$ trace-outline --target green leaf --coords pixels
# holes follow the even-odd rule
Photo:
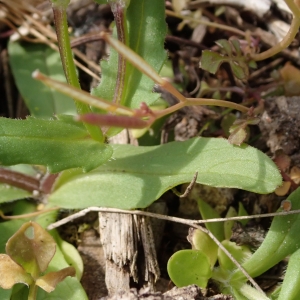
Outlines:
[[[282,282],[281,290],[279,295],[278,300],[288,300],[299,299],[300,297],[300,287],[299,283],[300,277],[300,249],[297,250],[297,251],[292,254],[289,260],[288,266],[285,274],[283,284]]]
[[[209,204],[204,201],[200,199],[196,202],[198,202],[198,206],[202,219],[209,219],[220,218],[220,216]],[[208,230],[221,242],[225,238],[224,233],[224,222],[215,222],[211,223],[208,223],[205,225]],[[199,177],[199,172],[198,175]]]
[[[199,67],[202,69],[214,74],[218,71],[219,68],[222,63],[228,61],[228,59],[223,55],[216,52],[214,52],[210,50],[203,50],[202,52],[202,56],[201,58]]]
[[[88,300],[86,293],[81,285],[79,280],[75,277],[67,277],[61,282],[57,285],[54,291],[49,294],[45,291],[41,289],[38,290],[37,300],[46,300],[61,299],[84,300]],[[52,260],[49,265],[47,272],[55,272],[60,270],[69,266],[64,257],[59,247],[57,247],[57,250]]]
[[[207,283],[211,276],[211,270],[209,260],[203,252],[199,250],[181,250],[172,255],[168,262],[167,268],[169,276],[176,286],[181,287],[190,285],[195,284],[202,288],[206,288]]]
[[[0,223],[0,233],[1,231],[0,240],[0,253],[4,253],[5,251],[5,249],[6,243],[11,236],[25,223],[24,220],[20,219],[15,219],[17,220],[12,220]]]
[[[127,45],[138,54],[159,73],[166,58],[166,53],[164,49],[164,40],[166,33],[166,27],[164,11],[164,1],[160,0],[131,0],[126,12],[127,23],[129,40]],[[128,87],[125,94],[122,99],[121,104],[133,108],[139,108],[141,102],[146,102],[149,106],[157,100],[159,95],[152,92],[154,84],[152,80],[131,65],[127,64],[126,71],[126,84]],[[112,101],[114,94],[118,69],[118,55],[116,51],[111,49],[109,60],[100,62],[103,76],[100,85],[94,89],[92,93],[107,100]],[[116,27],[113,34],[116,38]]]
[[[84,267],[82,259],[77,249],[71,244],[61,239],[59,235],[56,235],[55,238],[57,245],[64,256],[64,258],[69,265],[74,267],[76,271],[76,277],[80,280],[82,276]]]
[[[62,121],[56,120],[45,120],[30,118],[26,120],[17,120],[0,118],[0,161],[2,165],[30,164],[43,165],[47,166],[50,172],[57,172],[71,168],[82,168],[87,171],[94,169],[109,159],[112,153],[110,146],[98,142],[94,140],[90,139],[85,129],[79,124],[74,123],[72,124]]]
[[[205,254],[209,260],[211,267],[212,268],[213,268],[215,264],[217,259],[218,247],[216,243],[208,236],[208,234],[198,229],[190,229],[188,239],[189,241],[192,245],[193,249],[197,250],[201,250],[203,254]]]
[[[62,184],[58,178],[57,184],[58,188],[49,198],[50,204],[68,208],[82,208],[92,206],[116,207],[124,209],[143,208],[148,206],[166,191],[177,185],[191,181],[196,171],[198,171],[197,182],[218,187],[230,187],[239,188],[259,193],[269,193],[275,190],[281,183],[281,176],[275,164],[264,154],[256,149],[244,144],[240,147],[231,145],[224,139],[204,138],[200,137],[183,142],[174,142],[158,146],[142,147],[137,147],[130,145],[111,145],[114,149],[113,159],[95,170],[87,174],[73,174],[69,171]]]
[[[245,208],[242,203],[243,202],[239,202],[238,205],[239,205],[238,208],[238,216],[248,216],[248,214]],[[250,221],[246,219],[247,220],[239,220],[239,221],[243,226],[247,226],[245,225]]]
[[[12,289],[7,290],[3,289],[0,288],[0,299],[3,300],[9,300],[11,299]]]
[[[245,245],[240,246],[235,243],[228,240],[224,240],[223,242],[222,240],[222,244],[229,252],[239,263],[241,263],[250,258],[252,253],[251,252],[249,248]],[[221,268],[227,271],[231,271],[237,268],[236,266],[226,254],[219,247],[218,252],[218,259],[220,267]]]
[[[244,263],[243,266],[250,276],[254,277],[258,276],[275,265],[287,256],[291,254],[300,248],[299,238],[300,224],[300,214],[293,214],[295,215],[278,216],[274,218],[267,235],[264,240],[264,241],[251,258]],[[300,188],[299,188],[289,196],[287,200],[291,201],[293,211],[294,210],[300,209],[300,204],[299,200],[300,194]],[[245,276],[238,270],[232,277],[232,281],[242,280]]]
[[[200,68],[208,71],[213,74],[215,74],[219,68],[222,63],[228,62],[231,68],[234,75],[239,79],[246,79],[249,75],[249,66],[255,66],[251,60],[249,63],[249,58],[243,54],[238,40],[234,39],[229,42],[229,41],[223,39],[215,42],[221,49],[222,54],[217,53],[209,50],[203,50],[200,64]],[[234,54],[232,50],[234,50]]]
[[[228,40],[224,39],[220,39],[222,40],[219,40],[215,42],[220,48],[224,49],[224,50],[228,55],[232,55],[232,47]]]
[[[29,110],[32,116],[43,118],[51,117],[55,114],[60,114],[64,113],[71,114],[75,114],[76,110],[75,105],[72,99],[47,87],[40,82],[37,81],[32,78],[32,72],[38,69],[44,74],[54,79],[65,82],[65,78],[61,63],[60,56],[58,52],[43,44],[24,43],[10,42],[8,46],[9,59],[12,70],[18,89],[22,95]]]
[[[30,192],[17,188],[11,186],[6,184],[0,184],[0,203],[8,202],[14,200],[25,198],[32,196]]]
[[[224,222],[224,238],[229,241],[232,235],[232,229],[235,221],[231,220],[228,220]],[[230,206],[226,214],[225,218],[237,217],[237,213],[234,207]]]

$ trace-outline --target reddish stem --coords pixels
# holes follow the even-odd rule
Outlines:
[[[14,171],[2,168],[0,168],[0,182],[5,183],[18,188],[31,192],[35,191],[39,191],[39,187],[40,185],[39,180],[31,176],[27,175]]]

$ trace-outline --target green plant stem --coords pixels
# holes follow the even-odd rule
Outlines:
[[[264,52],[252,55],[252,59],[256,61],[264,60],[273,56],[280,52],[289,46],[292,42],[298,32],[300,24],[300,18],[294,16],[289,30],[285,37],[277,44],[273,47]]]
[[[294,16],[294,17],[299,18],[300,16],[300,4],[299,0],[285,0],[286,3],[292,12]]]
[[[57,36],[60,54],[64,71],[68,83],[72,86],[80,89],[80,85],[78,79],[71,49],[68,28],[66,9],[66,1],[62,5],[61,1],[58,3],[53,3],[53,9],[55,25]],[[93,139],[103,142],[104,141],[104,137],[99,127],[94,126],[87,124],[84,125],[88,131]],[[90,113],[91,111],[89,105],[84,104],[80,102],[75,98],[75,102],[78,114]]]
[[[122,1],[115,1],[109,0],[109,3],[114,16],[117,32],[118,40],[127,46],[128,42],[128,32],[126,18],[126,7],[125,3],[121,0]],[[126,74],[127,62],[124,56],[118,53],[118,69],[116,85],[113,99],[113,103],[117,103],[117,104],[121,103],[123,95],[125,95],[127,86],[125,83],[126,79]]]
[[[86,92],[79,89],[73,87],[69,85],[53,79],[44,75],[38,71],[36,71],[32,74],[33,78],[34,78],[42,82],[46,85],[52,88],[81,102],[87,105],[90,105],[103,110],[109,111],[115,113],[131,116],[136,112],[124,106],[115,104],[100,98],[93,96]]]
[[[201,105],[216,106],[229,108],[233,109],[246,113],[249,111],[249,108],[248,108],[244,106],[233,102],[222,100],[213,99],[197,98],[186,98],[187,102],[186,100],[185,106]]]
[[[35,283],[34,281],[30,286],[29,289],[28,300],[36,300],[37,293],[38,287]]]
[[[172,106],[160,111],[158,111],[152,112],[155,114],[156,118],[160,118],[164,116],[174,112],[186,106],[192,106],[205,105],[214,106],[225,107],[241,111],[241,112],[246,113],[248,112],[249,108],[246,107],[242,105],[227,101],[221,100],[212,99],[196,98],[184,98],[187,100],[184,102],[180,102],[175,105]]]

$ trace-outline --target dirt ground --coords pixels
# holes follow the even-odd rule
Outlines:
[[[300,174],[300,130],[299,83],[296,77],[300,77],[299,40],[298,35],[289,48],[272,58],[259,62],[257,69],[251,70],[248,78],[242,81],[236,79],[227,65],[223,65],[215,76],[199,68],[199,62],[203,48],[217,50],[215,40],[232,38],[235,34],[229,31],[191,22],[182,23],[180,18],[167,14],[166,19],[169,28],[165,44],[174,74],[171,80],[182,88],[182,92],[186,97],[213,96],[243,104],[247,103],[255,106],[264,104],[259,124],[250,127],[248,143],[264,152],[276,162],[288,187],[283,191],[267,195],[260,195],[239,190],[219,189],[196,185],[192,193],[186,198],[179,198],[172,192],[167,192],[158,202],[163,204],[163,209],[168,215],[193,219],[200,218],[193,195],[197,195],[211,204],[223,217],[230,205],[236,208],[241,201],[249,214],[255,214],[275,212],[289,193],[298,187]],[[260,0],[250,1],[223,1],[219,0],[193,1],[169,1],[165,0],[166,9],[202,17],[204,20],[226,25],[253,33],[260,52],[277,43],[287,30],[291,21],[291,13],[283,6],[283,1],[271,1],[267,9]],[[187,226],[164,222],[154,235],[162,237],[155,243],[161,277],[155,285],[156,293],[146,289],[141,289],[145,283],[130,281],[130,287],[135,289],[122,294],[123,299],[232,299],[228,296],[220,295],[216,287],[211,284],[205,292],[194,286],[189,289],[172,291],[171,294],[163,294],[174,287],[167,274],[166,267],[169,257],[177,250],[191,247],[186,238],[188,231]],[[82,256],[85,268],[82,283],[90,300],[94,300],[106,297],[108,292],[105,286],[105,260],[99,236],[98,213],[91,213],[71,224],[59,228],[62,237],[76,246]],[[240,117],[237,112],[224,113],[224,109],[208,107],[189,107],[179,111],[168,118],[162,128],[162,141],[166,140],[165,135],[174,134],[174,139],[182,141],[200,135],[210,137],[229,137],[225,125],[227,118]],[[17,118],[24,118],[28,113],[21,96],[16,88],[9,64],[7,50],[8,39],[16,31],[0,20],[0,93],[1,97],[0,110],[1,116]],[[69,22],[73,35],[77,37],[94,34],[109,29],[113,16],[108,5],[97,5],[91,0],[78,0],[71,3],[68,12]],[[246,242],[242,236],[247,234],[248,242],[254,247],[258,247],[271,224],[271,219],[252,220],[244,230],[237,226],[233,236],[234,241]],[[87,59],[97,64],[100,58],[107,54],[103,41],[96,40],[91,42],[79,44],[75,48],[86,55]],[[264,291],[269,291],[282,279],[284,262],[256,279]],[[80,79],[83,89],[88,90],[96,84],[97,80],[80,71]],[[45,14],[51,25],[52,19],[48,1],[36,1],[36,8]],[[174,104],[174,99],[158,87],[156,88],[170,105]],[[89,224],[89,229],[79,233],[80,224]],[[122,299],[120,294],[106,299]],[[187,186],[181,186],[176,189],[184,191]],[[92,72],[97,73],[94,67],[90,67]],[[208,86],[204,90],[203,81]],[[287,75],[294,72],[295,77]],[[30,38],[33,33],[27,33]]]

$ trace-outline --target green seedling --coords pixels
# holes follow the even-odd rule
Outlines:
[[[0,272],[2,275],[0,279],[0,286],[4,289],[11,289],[16,283],[23,283],[29,287],[28,300],[35,300],[37,295],[38,286],[49,293],[53,291],[58,283],[62,281],[68,276],[75,276],[75,269],[72,267],[68,267],[58,271],[45,273],[46,270],[56,251],[56,244],[51,235],[38,224],[34,222],[27,222],[9,239],[6,245],[6,254],[0,254]]]
[[[229,42],[229,41],[223,39],[216,42],[216,44],[221,48],[221,53],[214,52],[209,50],[203,50],[200,64],[200,68],[210,72],[210,73],[215,74],[219,68],[222,63],[228,63],[234,75],[239,79],[244,79],[248,78],[249,74],[249,67],[256,68],[256,64],[254,60],[249,59],[242,51],[238,40],[234,39]]]
[[[218,223],[207,223],[207,226],[214,234],[222,244],[242,266],[250,276],[256,277],[262,274],[274,266],[286,257],[291,255],[284,280],[281,286],[272,294],[267,296],[259,292],[248,286],[246,277],[228,257],[206,234],[199,230],[191,230],[188,239],[191,243],[193,249],[180,251],[174,254],[170,259],[168,263],[168,271],[171,278],[177,286],[184,286],[190,284],[197,284],[201,287],[205,288],[209,279],[214,280],[218,285],[221,291],[226,294],[231,294],[237,299],[298,299],[300,296],[299,288],[297,283],[300,277],[299,270],[299,250],[300,246],[297,237],[297,233],[300,227],[300,217],[297,215],[288,215],[284,216],[278,216],[274,218],[268,233],[260,247],[252,254],[248,246],[239,246],[234,243],[229,241],[228,229],[226,224]],[[206,203],[200,200],[199,203],[199,209],[204,219],[220,217]],[[299,209],[299,202],[300,190],[299,188],[288,197],[293,209]],[[209,262],[210,264],[210,271],[205,271]],[[227,217],[237,214],[230,211]],[[194,262],[193,269],[189,272],[190,266]],[[240,212],[236,215],[241,215],[243,210],[240,207]],[[214,266],[217,259],[218,261],[218,267]],[[199,281],[200,275],[201,273],[201,281]],[[198,263],[198,267],[194,266]],[[181,265],[181,269],[177,268]]]

